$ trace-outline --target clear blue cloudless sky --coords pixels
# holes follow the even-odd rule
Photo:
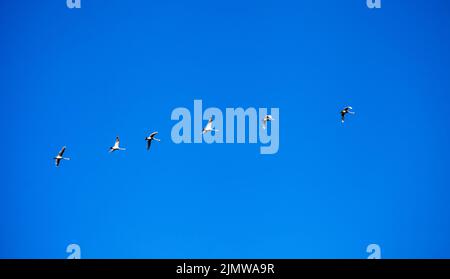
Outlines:
[[[372,243],[380,244],[383,258],[450,258],[449,108],[450,102],[450,3],[445,0],[383,0],[380,10],[368,10],[365,0],[263,1],[156,1],[82,0],[82,9],[67,9],[65,0],[1,0],[0,5],[0,168],[0,258],[66,258],[66,246],[73,243],[80,245],[83,258],[367,258],[366,247]],[[259,144],[174,144],[169,136],[172,128],[171,111],[178,107],[193,108],[194,99],[202,99],[204,107],[278,107],[280,111],[280,149],[277,155],[259,155]],[[162,141],[146,152],[144,137],[152,130],[159,130]],[[65,155],[73,159],[56,169],[52,159],[64,144],[68,147]],[[339,109],[350,104],[356,112],[343,126],[340,122]],[[125,152],[107,153],[116,135],[120,135]]]

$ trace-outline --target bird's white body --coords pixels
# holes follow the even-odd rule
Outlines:
[[[341,122],[344,123],[345,121],[345,116],[346,114],[350,114],[354,115],[356,113],[350,110],[354,109],[350,106],[348,106],[344,108],[341,112]]]
[[[202,133],[205,134],[209,132],[218,132],[219,130],[214,129],[213,126],[213,118],[211,117],[208,122],[204,129],[203,129]]]
[[[63,155],[66,149],[66,146],[64,146],[60,151],[56,157],[54,157],[56,167],[59,167],[61,160],[67,160],[67,161],[71,159],[69,158],[63,157]]]
[[[150,134],[151,135],[145,138],[145,139],[147,142],[147,150],[149,150],[151,146],[152,141],[154,141],[154,140],[158,142],[162,141],[161,140],[154,137],[158,134],[158,132],[154,132]]]
[[[272,121],[274,120],[272,116],[270,115],[266,115],[263,120],[263,129],[266,129],[267,127],[267,122]]]
[[[113,147],[110,147],[109,153],[110,151],[110,153],[116,151],[120,150],[123,151],[127,149],[125,148],[121,148],[120,145],[120,138],[118,137],[116,137],[116,139],[115,143]]]

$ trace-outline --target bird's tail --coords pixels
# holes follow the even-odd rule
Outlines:
[[[65,160],[70,161],[72,159],[68,158],[62,158]]]
[[[119,150],[125,151],[127,149],[125,148],[119,148]]]

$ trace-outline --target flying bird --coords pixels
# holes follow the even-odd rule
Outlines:
[[[124,148],[120,148],[120,140],[118,136],[117,135],[114,146],[112,148],[111,146],[109,152],[111,153],[117,150],[127,150]]]
[[[266,129],[267,127],[267,122],[272,121],[274,120],[272,116],[270,115],[266,115],[263,120],[263,129]]]
[[[351,112],[352,108],[351,106],[348,106],[344,108],[341,112],[341,119],[342,123],[344,123],[346,114],[354,114],[356,113],[352,111]]]
[[[151,146],[152,141],[155,140],[159,142],[160,142],[160,139],[155,138],[155,137],[158,133],[159,132],[154,132],[150,134],[151,135],[145,138],[145,139],[147,142],[147,150],[149,150]]]
[[[213,119],[214,118],[210,117],[208,122],[205,128],[203,129],[202,133],[205,134],[209,132],[215,131],[213,132],[218,132],[219,130],[214,129],[213,126]]]
[[[61,160],[70,160],[70,158],[67,158],[63,157],[63,155],[66,149],[66,146],[64,146],[60,151],[56,157],[54,157],[56,167],[59,167]]]

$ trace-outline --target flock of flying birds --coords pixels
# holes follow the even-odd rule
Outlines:
[[[65,160],[69,161],[71,159],[63,156],[66,149],[66,145],[59,151],[58,156],[54,157],[56,167],[59,167],[61,160]],[[158,133],[159,132],[154,132],[149,135],[149,136],[144,139],[147,143],[147,150],[150,150],[151,144],[154,141],[160,142],[160,140],[155,137]],[[124,151],[127,149],[125,148],[120,147],[120,139],[118,135],[113,146],[109,148],[109,152],[111,153],[117,151]]]
[[[66,145],[59,151],[58,156],[54,157],[56,167],[58,167],[63,159],[69,161],[71,159],[63,156],[66,149]],[[161,142],[161,140],[155,137],[159,132],[152,132],[149,136],[145,138],[147,145],[147,150],[150,150],[151,145],[153,141]],[[209,132],[216,132],[220,131],[213,128],[213,119],[211,116],[207,124],[203,129],[201,133],[205,134]],[[117,151],[124,151],[127,149],[120,147],[120,139],[117,135],[114,146],[110,147],[109,152],[111,153]],[[344,123],[346,114],[356,114],[352,111],[352,107],[348,106],[340,111],[342,124]],[[263,129],[267,129],[267,123],[275,119],[270,115],[266,115],[262,120],[263,124]]]

